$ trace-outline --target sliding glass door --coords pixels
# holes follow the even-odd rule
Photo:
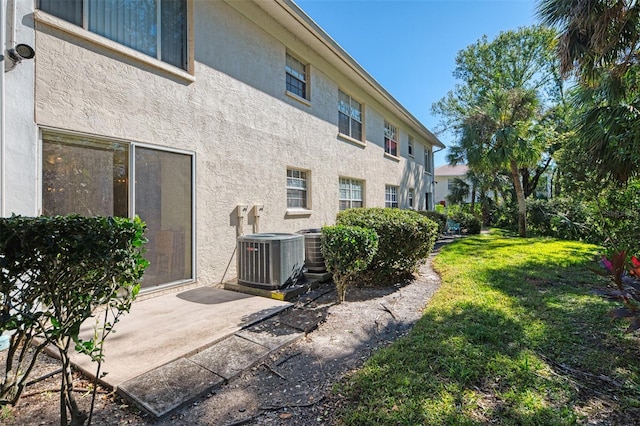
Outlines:
[[[135,211],[147,225],[147,238],[149,239],[147,257],[151,263],[142,286],[152,286],[170,282],[189,279],[192,275],[192,260],[191,256],[192,236],[192,159],[190,155],[136,147],[135,152]]]
[[[146,256],[150,263],[142,282],[142,288],[152,288],[170,283],[183,282],[193,279],[193,156],[189,154],[87,137],[44,132],[42,154],[43,191],[42,196],[42,209],[44,215],[64,215],[73,213],[88,216],[118,216],[127,217],[138,215],[147,225],[146,236],[148,240]]]

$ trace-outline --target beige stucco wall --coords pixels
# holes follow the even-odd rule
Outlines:
[[[236,233],[235,209],[238,204],[264,204],[260,222],[260,232],[294,232],[300,229],[332,224],[338,211],[338,178],[342,176],[365,180],[365,206],[384,206],[385,185],[399,185],[401,206],[405,205],[408,188],[415,188],[415,206],[424,207],[424,194],[431,187],[424,177],[422,140],[416,139],[415,161],[406,159],[407,124],[390,111],[384,111],[367,92],[348,77],[338,73],[291,33],[286,46],[281,39],[288,34],[273,21],[265,20],[277,37],[254,23],[223,2],[194,1],[194,81],[179,73],[171,73],[146,61],[140,61],[125,48],[112,49],[113,44],[89,41],[80,30],[52,24],[46,15],[36,23],[38,56],[36,64],[35,111],[37,125],[189,151],[196,155],[196,237],[197,280],[204,284],[218,284],[234,252]],[[337,122],[338,87],[365,104],[366,147],[338,138]],[[311,64],[311,101],[310,106],[286,95],[284,65],[287,49]],[[288,215],[286,207],[286,167],[310,170],[312,212],[306,215]],[[386,118],[400,129],[402,158],[394,159],[384,156],[383,131]],[[250,219],[244,218],[245,233],[251,233]],[[225,279],[235,276],[235,259]]]
[[[34,76],[35,62],[38,58],[38,51],[35,59],[25,60],[15,65],[6,57],[3,62],[6,72],[2,73],[5,95],[1,106],[5,113],[4,132],[0,155],[2,157],[0,196],[0,216],[9,216],[13,214],[32,216],[37,215],[38,169],[37,129],[34,119]],[[7,33],[6,38],[7,46],[2,46],[3,51],[14,46],[8,45],[12,31],[15,44],[26,44],[35,48],[33,24],[33,1],[20,1],[16,2],[13,16],[9,2],[2,2]]]

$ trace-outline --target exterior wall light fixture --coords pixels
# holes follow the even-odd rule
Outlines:
[[[30,46],[26,44],[17,44],[15,48],[7,50],[7,56],[15,63],[20,63],[24,59],[31,59],[35,57],[35,53],[34,49]]]

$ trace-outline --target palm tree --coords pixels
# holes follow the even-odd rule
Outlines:
[[[536,165],[542,156],[543,146],[539,138],[534,137],[534,127],[556,82],[553,71],[554,65],[552,48],[555,35],[554,31],[539,26],[501,33],[495,40],[489,42],[485,37],[458,54],[455,76],[464,81],[432,108],[435,112],[445,117],[445,124],[457,133],[458,138],[451,150],[451,154],[455,161],[465,161],[473,171],[495,175],[504,170],[508,170],[518,202],[519,235],[526,236],[526,206],[521,174],[521,170]]]
[[[471,148],[467,152],[469,163],[471,167],[477,166],[480,170],[508,170],[511,178],[518,205],[518,227],[520,236],[526,236],[526,203],[520,170],[537,163],[542,153],[542,146],[530,137],[530,124],[537,111],[538,101],[537,94],[533,90],[514,89],[510,90],[495,90],[487,93],[485,103],[476,110],[475,114],[468,116],[464,126],[461,141]]]
[[[583,111],[578,120],[579,147],[585,151],[587,162],[596,172],[596,178],[602,179],[610,176],[620,182],[627,182],[630,178],[640,175],[640,68],[640,2],[621,0],[542,0],[538,6],[538,15],[544,23],[555,26],[560,32],[557,50],[563,75],[575,74],[581,84],[575,102],[575,107]]]
[[[470,190],[469,184],[462,179],[456,177],[453,180],[449,189],[449,194],[445,197],[447,202],[450,204],[459,204],[463,203],[465,199],[469,196]]]
[[[562,71],[565,75],[572,71],[577,71],[578,75],[587,81],[597,77],[597,68],[613,65],[619,75],[623,74],[626,68],[638,63],[638,48],[640,44],[640,3],[636,1],[616,0],[543,0],[539,3],[537,14],[543,23],[557,28],[560,32],[558,50]]]

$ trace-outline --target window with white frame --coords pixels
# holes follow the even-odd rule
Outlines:
[[[187,0],[142,0],[132,1],[110,0],[39,0],[38,6],[42,10],[66,21],[150,56],[185,70],[188,70]]]
[[[426,147],[425,146],[424,161],[424,167],[425,173],[432,174],[432,153],[430,149]]]
[[[390,208],[398,208],[398,186],[386,185],[385,190],[385,207]]]
[[[44,131],[42,138],[42,206],[44,216],[78,214],[85,216],[112,216],[129,217],[137,214],[146,224],[145,236],[148,240],[145,255],[150,264],[141,283],[143,289],[174,282],[183,282],[193,278],[193,205],[194,195],[192,154],[146,147],[138,144]]]
[[[408,192],[408,207],[411,209],[415,208],[414,207],[414,203],[415,191],[412,187]]]
[[[362,105],[345,93],[339,90],[339,100],[338,104],[339,120],[339,132],[359,141],[362,141]]]
[[[455,183],[455,179],[453,178],[448,178],[447,181],[447,188],[449,192],[453,191],[455,188],[456,187]]]
[[[364,181],[346,178],[339,178],[339,211],[346,210],[346,209],[363,207],[363,182]]]
[[[308,95],[307,86],[308,82],[307,75],[307,66],[296,58],[288,53],[286,55],[286,90],[291,93],[301,98],[309,100]]]
[[[384,139],[385,149],[385,153],[394,156],[398,156],[398,135],[397,128],[391,124],[385,121]]]
[[[306,171],[295,169],[287,169],[287,208],[292,209],[308,209],[309,204],[308,201],[308,172]]]
[[[413,158],[414,156],[414,140],[412,136],[410,134],[408,137],[408,153],[409,157]]]

